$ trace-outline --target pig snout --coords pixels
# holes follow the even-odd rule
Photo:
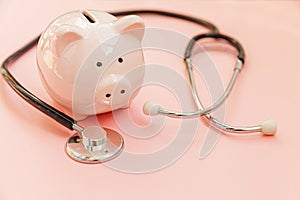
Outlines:
[[[121,75],[117,75],[113,74],[115,75],[110,75],[101,80],[99,86],[96,96],[96,102],[99,104],[112,107],[113,109],[124,108],[128,107],[129,106],[129,102],[132,94],[132,89],[130,81],[125,77],[119,76]]]

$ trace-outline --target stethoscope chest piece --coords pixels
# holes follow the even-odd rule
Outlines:
[[[106,134],[105,134],[99,139],[91,140],[92,137],[90,133],[89,137],[89,141],[85,139],[84,133],[76,133],[70,137],[66,143],[65,148],[66,152],[69,156],[71,158],[76,161],[83,163],[92,164],[102,163],[110,160],[116,157],[122,150],[124,146],[124,141],[121,135],[115,131],[107,128],[103,128]],[[97,127],[93,126],[88,128],[92,129],[97,129]],[[89,130],[89,132],[93,134],[93,130]]]

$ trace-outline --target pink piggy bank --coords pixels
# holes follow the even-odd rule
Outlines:
[[[143,21],[140,17],[133,15],[125,16],[119,19],[107,13],[98,11],[88,10],[86,11],[74,11],[61,16],[52,22],[42,34],[37,47],[37,59],[38,67],[43,84],[46,90],[54,100],[72,112],[75,118],[79,120],[91,115],[107,112],[121,108],[125,108],[129,106],[131,101],[137,94],[143,82],[145,70],[143,52],[141,46],[142,39],[144,34],[144,25]]]

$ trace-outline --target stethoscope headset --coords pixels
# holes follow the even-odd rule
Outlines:
[[[196,105],[198,109],[193,112],[177,112],[166,109],[152,102],[145,102],[143,109],[144,113],[148,115],[166,115],[170,117],[196,117],[200,116],[210,126],[223,133],[243,135],[247,134],[260,133],[264,135],[274,135],[277,130],[276,122],[272,120],[264,121],[259,125],[242,127],[229,125],[221,122],[208,113],[218,108],[226,99],[232,90],[237,78],[243,67],[245,60],[245,53],[241,44],[233,38],[220,33],[217,27],[211,23],[204,20],[180,14],[162,11],[152,10],[130,10],[132,11],[112,12],[109,13],[116,16],[135,14],[155,14],[177,18],[192,22],[205,27],[212,32],[196,35],[190,40],[186,48],[184,56],[184,60],[188,74],[193,97]],[[70,116],[58,110],[40,99],[25,88],[15,79],[8,69],[9,66],[32,48],[39,42],[40,35],[8,57],[1,65],[1,72],[3,76],[12,89],[27,102],[45,114],[70,130],[78,132],[70,137],[66,144],[66,151],[71,158],[77,161],[85,163],[101,163],[113,159],[122,151],[124,143],[122,136],[113,130],[105,128],[105,134],[101,127],[95,126],[82,127],[76,120]],[[198,95],[193,74],[193,66],[191,60],[191,53],[196,42],[206,38],[212,38],[225,41],[234,47],[238,53],[235,66],[230,80],[222,96],[210,106],[206,108],[203,106]]]

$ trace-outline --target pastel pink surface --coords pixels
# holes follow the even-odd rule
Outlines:
[[[0,56],[2,60],[13,51],[39,33],[56,17],[68,11],[86,8],[110,11],[134,8],[153,8],[176,11],[206,19],[216,24],[224,32],[237,38],[245,47],[247,55],[246,65],[230,98],[226,104],[226,122],[242,125],[257,124],[269,118],[277,120],[279,129],[276,137],[240,137],[222,136],[211,154],[203,160],[199,160],[199,150],[208,129],[200,123],[197,132],[197,136],[191,146],[180,159],[168,167],[153,173],[134,175],[116,171],[102,165],[85,165],[71,161],[62,149],[70,133],[62,127],[34,109],[15,94],[1,77],[0,90],[0,101],[2,137],[0,141],[1,152],[0,199],[77,199],[90,198],[113,199],[154,199],[250,199],[299,199],[300,168],[300,136],[297,129],[300,106],[298,54],[300,49],[300,2],[296,1],[243,1],[207,1],[201,2],[194,0],[181,2],[177,1],[103,1],[92,0],[86,1],[72,0],[60,1],[56,0],[43,2],[35,0],[22,1],[12,0],[1,0],[0,23],[2,27]],[[48,96],[42,87],[36,70],[35,51],[31,51],[13,66],[13,72],[19,80],[35,94],[53,105],[57,106]],[[173,132],[180,124],[175,120],[169,120],[170,129],[164,129],[158,136],[148,140],[135,140],[125,135],[127,151],[152,151],[165,145],[174,137]],[[169,28],[190,36],[197,31],[197,25],[189,29],[180,21],[149,16],[145,16],[146,26]],[[141,117],[140,123],[147,121],[141,112],[143,102],[155,96],[157,87],[142,89],[130,110],[134,119]],[[117,129],[111,114],[106,114],[98,117],[102,125]],[[183,73],[183,64],[178,62],[181,59],[167,60],[162,59],[161,62],[180,67]],[[217,68],[224,73],[224,81],[228,80],[231,69],[229,65],[225,70],[220,63]],[[167,94],[165,98],[155,99],[166,102],[173,97]],[[153,55],[148,61],[152,59],[157,61]],[[176,102],[169,105],[176,107]]]

